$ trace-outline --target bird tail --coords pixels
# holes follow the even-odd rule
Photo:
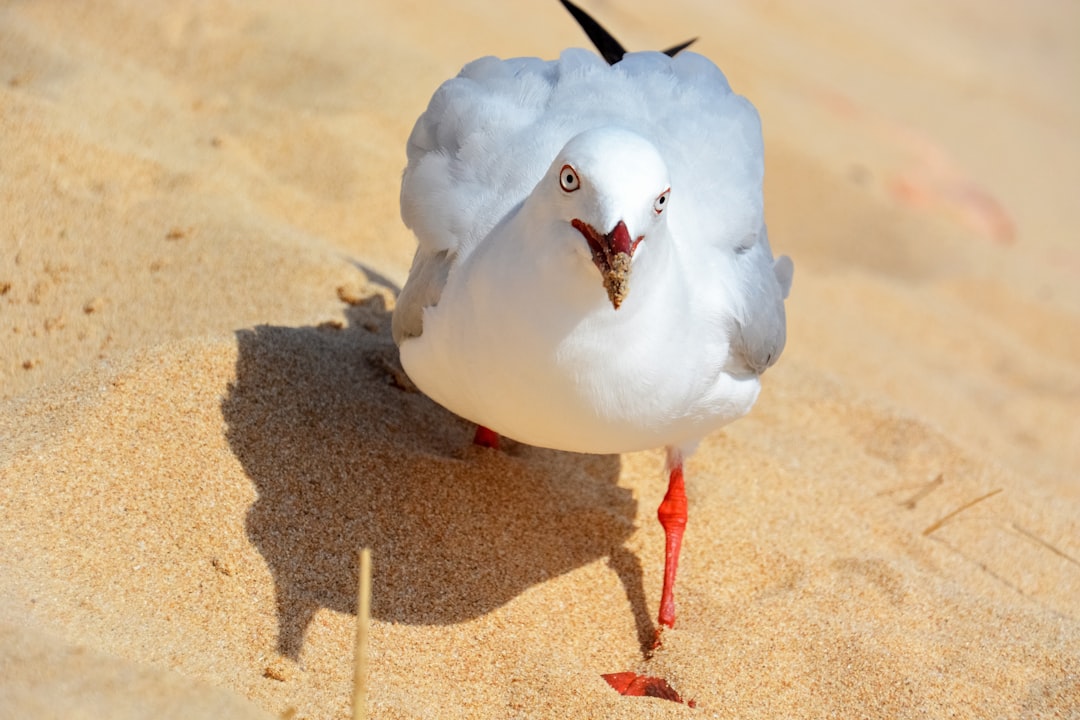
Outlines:
[[[594,19],[583,10],[568,0],[559,0],[562,4],[580,25],[601,55],[610,65],[614,65],[621,60],[626,53],[625,48],[605,29]],[[671,58],[697,40],[697,37],[662,51]]]

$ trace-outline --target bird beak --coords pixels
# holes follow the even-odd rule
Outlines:
[[[624,222],[621,219],[609,233],[603,235],[590,225],[576,218],[571,223],[585,238],[592,253],[593,262],[600,271],[605,289],[614,309],[618,309],[627,296],[632,255],[644,237],[642,236],[632,240]]]

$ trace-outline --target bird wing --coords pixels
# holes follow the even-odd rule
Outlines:
[[[763,165],[759,119],[750,102],[732,92],[722,72],[708,59],[686,51],[670,57],[658,52],[629,53],[613,66],[586,50],[570,49],[557,60],[483,58],[466,65],[458,76],[442,84],[417,122],[407,145],[408,162],[401,185],[401,217],[418,238],[417,254],[395,315],[395,338],[420,335],[423,308],[437,303],[445,280],[497,224],[518,208],[547,170],[550,163],[568,140],[587,129],[617,124],[644,136],[660,149],[671,174],[673,192],[668,221],[673,234],[688,251],[732,253],[759,233],[763,215],[761,192]]]
[[[724,299],[715,306],[726,316],[718,318],[730,333],[730,370],[736,372],[762,373],[779,359],[786,343],[786,317],[784,305],[793,278],[793,263],[785,256],[774,260],[765,226],[762,187],[764,168],[760,120],[751,103],[729,90],[722,74],[710,61],[692,53],[681,53],[669,62],[677,87],[666,110],[656,121],[666,135],[653,140],[660,146],[672,177],[672,194],[667,211],[670,232],[686,259],[686,281],[703,305],[708,292]],[[658,77],[650,68],[657,60],[649,55],[625,59],[643,64],[641,76],[651,98],[664,97],[664,90],[654,89]]]
[[[786,343],[786,316],[784,302],[790,288],[794,268],[791,259],[784,255],[774,260],[768,242],[766,230],[763,225],[760,234],[747,249],[736,251],[734,276],[739,279],[734,327],[731,339],[731,356],[736,368],[748,368],[759,375],[778,360]]]
[[[419,117],[407,144],[408,163],[403,176],[401,192],[402,219],[416,233],[422,252],[448,251],[452,255],[466,255],[505,216],[529,194],[559,149],[546,152],[535,143],[545,127],[545,115],[558,81],[556,63],[527,57],[503,60],[487,56],[465,66],[458,76],[446,82],[435,92],[426,111]]]
[[[398,346],[407,339],[420,336],[423,331],[423,308],[437,306],[448,277],[453,258],[447,250],[431,252],[420,249],[415,253],[408,280],[401,290],[397,298],[392,317],[391,330],[394,341]]]

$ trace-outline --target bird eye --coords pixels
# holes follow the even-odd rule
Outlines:
[[[661,214],[667,205],[669,198],[671,192],[669,188],[659,195],[654,202],[654,209],[657,215]]]
[[[560,187],[566,192],[573,192],[580,188],[580,180],[575,170],[568,164],[563,166],[560,172]]]

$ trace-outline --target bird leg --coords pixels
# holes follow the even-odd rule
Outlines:
[[[668,454],[669,486],[666,494],[658,509],[658,518],[665,531],[665,565],[662,594],[659,613],[659,625],[669,627],[674,627],[675,617],[675,609],[673,593],[681,545],[688,515],[688,506],[684,482],[681,452],[669,448]]]
[[[498,450],[500,445],[500,438],[499,434],[482,425],[478,425],[473,440],[473,444],[482,447],[492,448]]]

